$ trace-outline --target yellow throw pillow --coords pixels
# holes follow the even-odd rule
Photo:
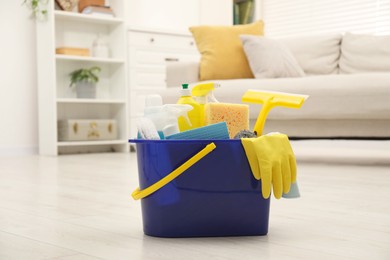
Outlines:
[[[250,35],[263,35],[263,21],[258,21],[251,24],[228,26],[203,26],[191,27],[189,28],[195,40],[198,49],[201,54],[200,71],[200,80],[224,79],[247,78],[254,78],[250,68],[240,40],[239,35],[243,34]]]

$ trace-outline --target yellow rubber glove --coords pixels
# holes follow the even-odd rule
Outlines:
[[[280,199],[283,193],[288,193],[290,189],[291,183],[296,182],[296,160],[288,138],[285,134],[276,133],[269,135],[261,136],[257,138],[242,138],[241,140],[253,174],[256,179],[262,181],[262,194],[265,199],[269,198],[271,191],[271,183],[272,183],[275,198]]]

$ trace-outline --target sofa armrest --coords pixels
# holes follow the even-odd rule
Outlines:
[[[199,62],[186,62],[180,61],[178,62],[167,62],[166,71],[166,79],[167,87],[175,87],[179,86],[184,83],[191,83],[198,82],[199,80]]]

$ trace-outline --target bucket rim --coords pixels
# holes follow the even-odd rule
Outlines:
[[[173,139],[152,140],[148,139],[128,139],[128,142],[131,143],[212,143],[210,142],[219,143],[241,143],[241,140],[239,139],[183,139],[179,140]]]

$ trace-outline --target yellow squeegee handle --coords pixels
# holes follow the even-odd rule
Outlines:
[[[257,136],[261,136],[264,128],[265,122],[267,118],[268,114],[273,108],[278,106],[290,108],[299,108],[302,104],[302,102],[295,102],[291,100],[287,101],[280,100],[279,98],[275,97],[271,97],[263,101],[263,104],[256,122],[254,127],[254,131],[256,131],[257,135]]]
[[[255,133],[256,131],[257,136],[261,136],[265,123],[267,117],[269,112],[273,107],[273,106],[270,99],[264,101],[262,108],[259,113],[259,115],[257,119],[254,128]]]
[[[184,163],[166,176],[162,179],[148,187],[142,190],[139,189],[141,188],[137,188],[132,194],[133,199],[136,200],[144,198],[150,195],[166,185],[170,182],[176,178],[189,168],[200,160],[216,148],[216,146],[214,143],[210,143],[204,148]]]

